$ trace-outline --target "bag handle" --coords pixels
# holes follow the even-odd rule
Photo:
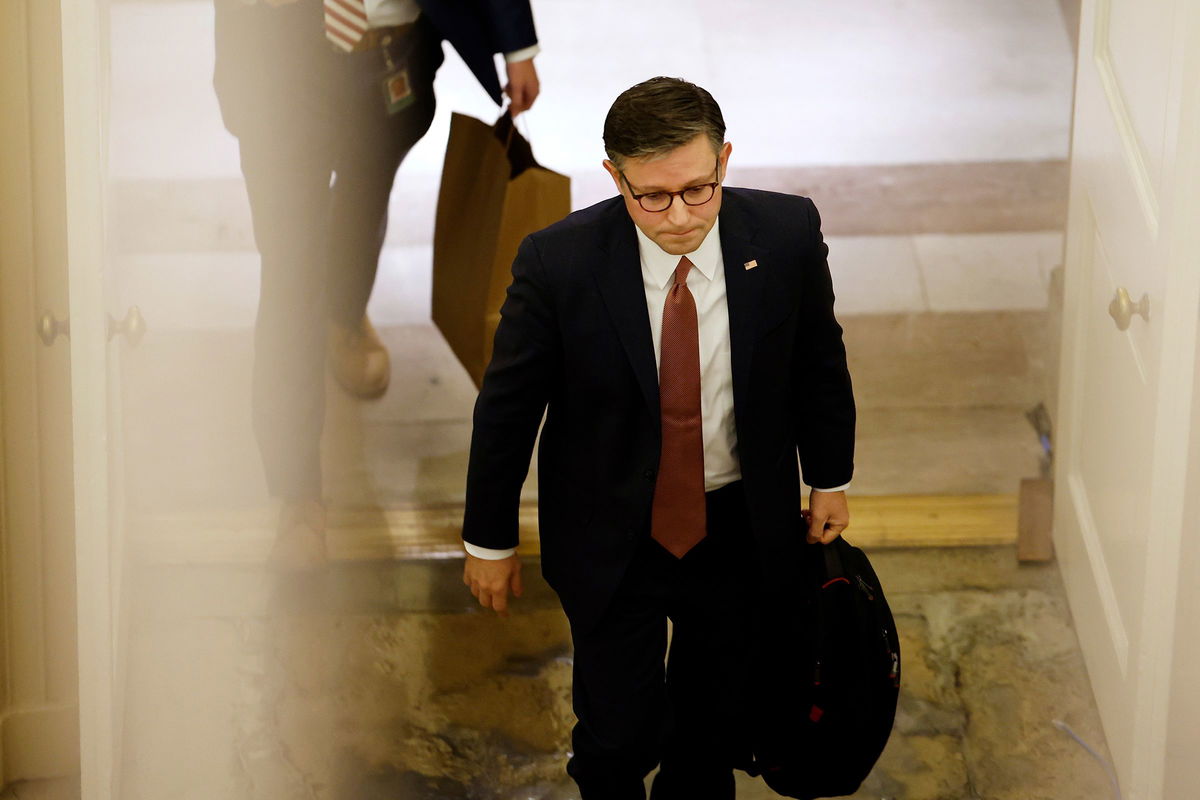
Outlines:
[[[807,548],[820,548],[820,559],[823,569],[814,564],[813,571],[818,581],[810,586],[815,595],[815,624],[812,630],[811,651],[815,659],[815,673],[810,677],[817,685],[822,681],[822,660],[821,643],[824,639],[825,618],[829,609],[828,588],[838,583],[851,583],[845,572],[845,567],[841,557],[839,538],[827,544],[818,543],[806,543]],[[811,523],[811,512],[807,509],[803,509],[802,514],[806,529]]]
[[[515,120],[511,114],[511,106],[506,106],[497,121],[493,126],[499,134],[503,129],[505,138],[504,143],[506,152],[510,149],[516,130]]]
[[[826,545],[822,545],[825,564],[825,580],[826,584],[835,580],[848,580],[845,574],[844,566],[835,540]]]
[[[837,543],[837,538],[828,544],[812,543],[806,543],[813,547],[821,547],[825,567],[824,572],[823,585],[828,585],[828,583],[839,579],[848,580],[845,575],[845,570]],[[811,524],[811,510],[803,509],[801,513],[805,526],[805,531]]]
[[[528,169],[541,166],[532,155],[532,150],[528,142],[516,129],[515,123],[511,115],[511,109],[506,107],[492,128],[494,137],[503,145],[511,167],[510,174],[510,180],[515,178]]]

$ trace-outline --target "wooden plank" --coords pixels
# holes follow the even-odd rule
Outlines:
[[[1015,544],[1017,529],[1017,497],[1013,495],[851,496],[850,500],[851,522],[845,537],[858,547],[873,548],[991,546]],[[331,510],[328,535],[330,555],[334,560],[412,560],[462,557],[461,535],[462,504],[426,504],[382,510]],[[162,515],[138,520],[136,553],[141,564],[264,563],[274,536],[274,515],[268,508],[235,514],[211,515]],[[535,506],[527,503],[520,512],[521,556],[540,556]]]
[[[1054,550],[1052,536],[1053,510],[1053,480],[1045,478],[1021,480],[1019,494],[1019,515],[1017,549],[1017,561],[1048,561],[1054,559]]]
[[[845,534],[847,539],[862,547],[989,546],[1012,544],[1016,540],[1017,504],[1015,495],[907,495],[850,497],[851,523]]]

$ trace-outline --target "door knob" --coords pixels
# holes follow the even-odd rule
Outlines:
[[[68,338],[70,331],[69,319],[60,321],[55,318],[52,312],[47,310],[43,312],[38,321],[37,328],[37,333],[46,346],[51,346],[60,334]]]
[[[123,320],[118,321],[108,316],[108,338],[110,342],[116,335],[125,335],[130,345],[136,347],[142,339],[146,330],[146,324],[137,305],[130,307]]]
[[[1137,303],[1133,303],[1127,290],[1123,287],[1119,287],[1108,308],[1109,313],[1116,323],[1119,330],[1123,331],[1129,328],[1133,315],[1141,315],[1145,321],[1149,321],[1149,297],[1145,293]]]

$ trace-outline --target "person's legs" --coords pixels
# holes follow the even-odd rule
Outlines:
[[[732,800],[735,795],[733,769],[749,765],[751,755],[747,733],[753,640],[752,618],[757,569],[745,521],[745,508],[739,485],[709,495],[708,536],[681,560],[671,599],[670,612],[674,625],[667,671],[668,694],[673,719],[651,795],[652,800]]]
[[[595,628],[586,632],[574,631],[573,705],[578,721],[573,732],[573,754],[566,769],[579,787],[582,800],[645,800],[644,779],[658,762],[668,713],[664,671],[666,647],[665,598],[671,556],[648,539],[632,562],[612,604]]]
[[[389,198],[397,169],[407,153],[430,127],[435,111],[433,80],[443,58],[440,36],[422,16],[410,30],[367,51],[339,55],[336,69],[342,89],[336,96],[338,123],[326,263],[328,292],[329,362],[334,378],[349,394],[366,399],[382,396],[390,382],[389,354],[367,317],[366,308],[373,287],[387,227]],[[412,94],[405,107],[388,110],[383,89],[385,76],[397,76],[403,71]]]
[[[580,787],[582,800],[643,800],[645,776],[658,764],[651,800],[732,800],[735,794],[733,770],[751,765],[748,722],[757,593],[761,580],[749,534],[741,484],[708,494],[708,536],[682,559],[677,559],[648,537],[634,557],[608,611],[593,631],[575,633],[574,707],[579,721],[573,733],[574,754],[567,769]],[[675,625],[666,669],[665,617],[669,614]]]
[[[365,315],[387,227],[388,202],[397,169],[406,155],[430,127],[436,109],[433,82],[443,58],[441,41],[434,29],[422,17],[402,39],[362,53],[345,54],[338,61],[344,75],[345,95],[338,100],[342,110],[336,149],[335,174],[331,203],[327,265],[329,294],[329,317],[334,323],[348,329],[356,328]],[[414,100],[403,109],[390,114],[384,104],[382,78],[389,73],[388,58],[394,70],[407,69]]]
[[[324,413],[324,383],[323,372],[325,289],[324,259],[332,154],[328,113],[331,47],[324,36],[323,12],[319,3],[301,3],[277,7],[219,0],[216,4],[216,66],[214,82],[226,127],[237,137],[261,265],[259,304],[255,330],[255,356],[252,380],[254,426],[270,494],[301,506],[318,503],[321,493],[319,446]]]
[[[240,141],[242,166],[250,202],[256,242],[261,256],[260,291],[255,331],[255,355],[252,379],[254,426],[271,495],[291,501],[314,500],[321,497],[320,440],[324,415],[324,382],[325,310],[323,249],[328,200],[329,167],[318,147],[295,147],[243,137]]]

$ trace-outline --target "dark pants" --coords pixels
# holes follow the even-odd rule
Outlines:
[[[387,112],[381,82],[387,70],[383,47],[357,53],[336,53],[323,34],[320,3],[304,3],[272,10],[261,3],[243,10],[218,4],[218,71],[216,83],[227,127],[237,136],[261,264],[253,378],[253,420],[270,493],[290,499],[317,498],[321,495],[320,443],[324,414],[324,362],[327,319],[351,328],[363,317],[371,291],[386,230],[388,199],[401,160],[429,128],[436,108],[432,82],[443,58],[440,36],[423,18],[406,35],[386,46],[394,65],[407,65],[415,102],[394,115]]]
[[[622,800],[645,797],[643,780],[659,764],[650,800],[728,800],[734,797],[733,769],[750,764],[750,750],[746,735],[756,590],[762,584],[746,522],[745,500],[740,481],[707,494],[708,536],[679,560],[647,536],[633,559],[610,607],[594,630],[574,631],[574,709],[579,721],[573,732],[574,752],[567,769],[580,788],[582,800]],[[667,617],[674,625],[667,665]]]

